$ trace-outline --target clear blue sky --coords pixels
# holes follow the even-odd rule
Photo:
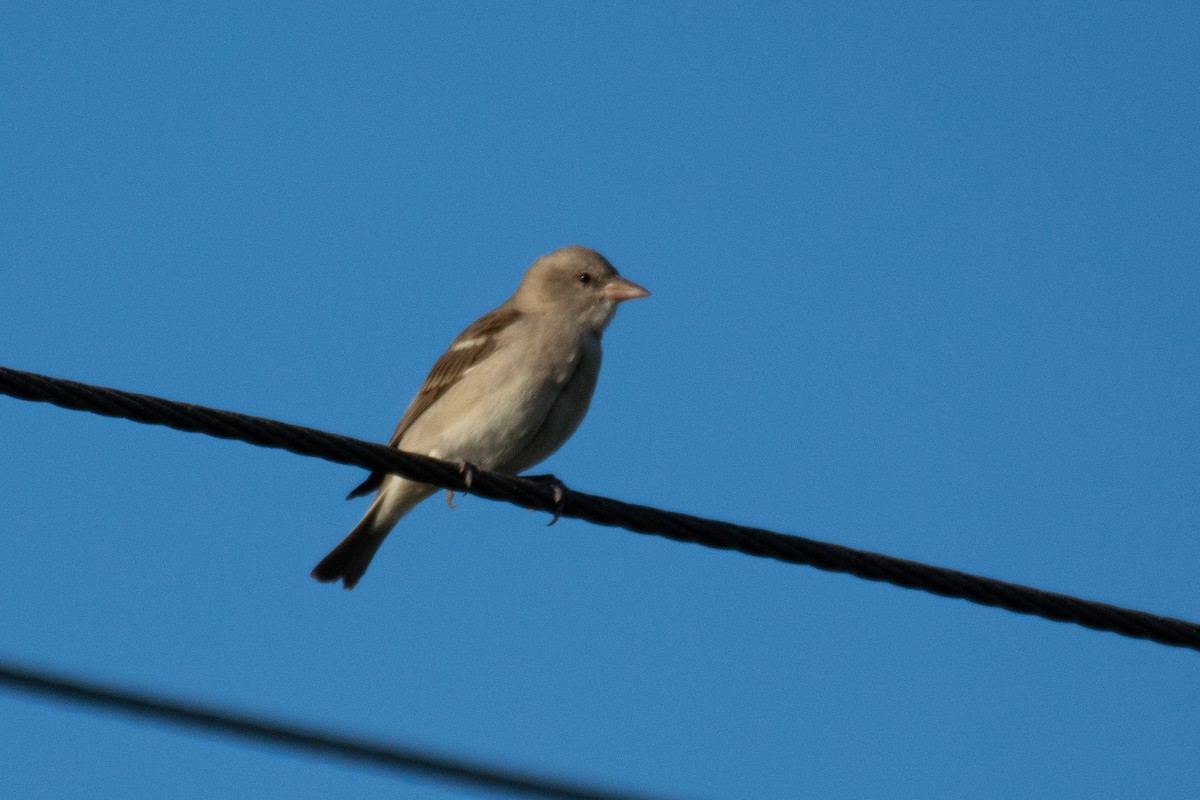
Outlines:
[[[723,11],[691,4],[314,5],[5,2],[0,18],[0,364],[229,408],[384,441],[433,360],[464,325],[503,299],[533,256],[571,241],[595,246],[655,296],[624,307],[606,335],[606,361],[589,418],[546,468],[582,490],[803,534],[1194,620],[1200,618],[1200,19],[1195,3],[746,4]],[[1200,784],[1200,655],[811,570],[595,527],[467,497],[453,512],[435,498],[405,519],[353,593],[312,582],[308,571],[364,508],[342,500],[362,471],[223,441],[0,398],[5,484],[0,512],[0,656],[181,696],[573,778],[693,798],[1193,797]],[[0,794],[22,798],[411,796],[444,800],[478,793],[209,738],[0,692]]]

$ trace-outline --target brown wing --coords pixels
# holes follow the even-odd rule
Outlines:
[[[468,369],[481,361],[496,349],[499,333],[513,323],[520,315],[517,311],[502,306],[480,317],[457,336],[434,364],[414,398],[400,419],[388,445],[396,448],[402,437],[411,425],[452,386],[459,381]],[[378,489],[382,484],[385,473],[376,471],[348,494],[347,499],[362,496]]]

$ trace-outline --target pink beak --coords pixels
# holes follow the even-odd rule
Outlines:
[[[617,302],[650,296],[650,292],[641,286],[623,277],[618,276],[607,283],[602,290],[604,296]]]

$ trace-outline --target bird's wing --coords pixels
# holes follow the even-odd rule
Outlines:
[[[502,306],[482,316],[460,333],[434,364],[417,393],[400,419],[388,445],[397,448],[400,441],[412,424],[470,370],[498,348],[498,335],[521,315],[518,311]],[[386,473],[376,471],[348,494],[347,499],[368,494],[381,486]]]

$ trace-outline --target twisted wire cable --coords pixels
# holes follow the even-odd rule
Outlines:
[[[383,742],[324,731],[319,729],[169,698],[93,681],[86,681],[0,660],[0,683],[25,692],[94,706],[172,724],[315,753],[392,770],[419,774],[496,791],[563,800],[651,800],[647,796],[613,792],[515,770]]]
[[[395,473],[410,479],[607,526],[837,572],[1035,616],[1169,645],[1200,650],[1200,624],[1084,599],[991,578],[812,539],[639,505],[568,489],[559,506],[552,487],[534,481],[482,470],[475,472],[469,490],[456,463],[434,459],[349,437],[270,419],[0,367],[0,394],[89,412],[245,442],[336,462]]]

